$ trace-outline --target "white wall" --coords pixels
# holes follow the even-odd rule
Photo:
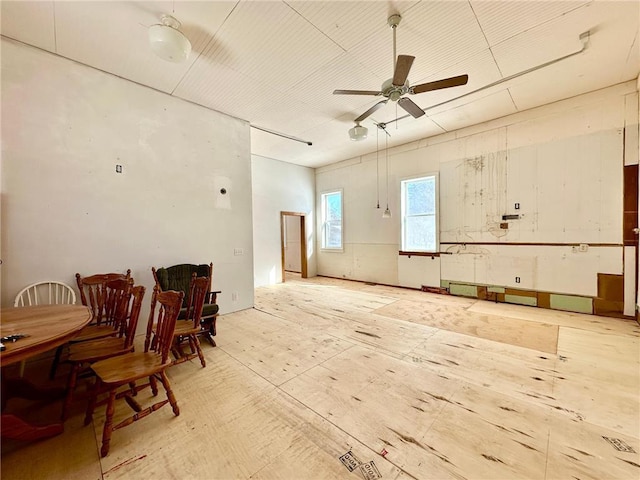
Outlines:
[[[384,220],[376,207],[376,153],[316,169],[316,193],[337,188],[344,189],[344,253],[318,251],[318,274],[404,286],[439,285],[440,279],[474,283],[484,283],[553,292],[596,296],[597,273],[621,274],[623,270],[622,217],[624,148],[625,104],[628,95],[636,95],[634,81],[467,128],[393,148],[389,153],[389,202],[394,218]],[[399,180],[413,175],[439,173],[439,219],[441,251],[446,252],[440,258],[398,257],[400,237],[399,198]],[[584,252],[561,246],[500,246],[504,243],[598,243]],[[500,229],[502,214],[523,214],[523,219],[510,221],[508,230]],[[479,242],[499,245],[455,246],[461,242]],[[521,283],[515,284],[515,276],[521,277]],[[384,199],[384,177],[381,184]]]
[[[222,313],[253,307],[250,133],[247,123],[195,105],[40,50],[2,38],[2,306],[9,306],[19,289],[35,281],[60,280],[75,286],[74,273],[90,274],[131,269],[136,283],[148,287],[140,324],[144,328],[153,285],[151,266],[168,266],[178,263],[214,263],[214,288],[224,291],[218,298]],[[234,247],[244,249],[244,256],[234,256]],[[116,164],[123,165],[123,174],[115,173]],[[238,301],[231,302],[231,293],[238,293]],[[218,192],[222,186],[229,192],[223,196]]]
[[[314,218],[314,169],[252,155],[254,246],[254,281],[256,287],[282,282],[281,234],[280,229],[280,211],[305,213],[305,226],[307,241],[307,256],[308,276],[316,276],[316,260]]]

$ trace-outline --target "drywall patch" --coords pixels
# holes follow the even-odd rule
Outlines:
[[[531,306],[537,306],[537,298],[535,297],[519,295],[509,294],[505,294],[504,299],[505,303],[509,303],[516,304]]]
[[[593,299],[591,298],[566,295],[552,294],[550,296],[550,308],[559,310],[572,311],[574,312],[592,314],[593,312]]]
[[[473,285],[458,284],[454,283],[450,283],[449,288],[450,293],[453,295],[463,296],[468,297],[477,298],[478,294],[477,290],[477,286]]]

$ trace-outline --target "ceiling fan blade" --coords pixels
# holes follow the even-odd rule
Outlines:
[[[468,82],[468,75],[463,75],[440,80],[417,85],[414,86],[409,89],[409,93],[416,94],[434,90],[442,89],[452,87],[464,85]]]
[[[407,97],[403,97],[398,100],[398,103],[400,106],[402,108],[415,118],[418,118],[426,113],[420,107]]]
[[[369,109],[353,121],[357,122],[361,122],[377,110],[383,106],[387,103],[387,99],[379,102],[374,105]]]
[[[334,90],[333,94],[344,95],[373,95],[377,96],[382,94],[382,92],[378,91],[353,90]]]
[[[392,84],[396,86],[403,86],[406,81],[413,62],[416,57],[405,55],[399,55],[397,59],[394,75],[392,80]]]

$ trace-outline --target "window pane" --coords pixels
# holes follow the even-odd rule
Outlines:
[[[330,222],[326,224],[327,238],[325,247],[330,248],[341,248],[341,225],[338,223]]]
[[[410,181],[406,182],[406,215],[435,214],[435,177],[429,177],[415,181]]]
[[[334,193],[322,194],[323,210],[323,237],[322,248],[327,248],[342,249],[342,192],[332,192]]]
[[[436,236],[435,223],[435,215],[428,215],[430,216],[405,217],[405,241],[404,250],[411,251],[435,251],[436,247],[435,240]]]
[[[326,196],[327,200],[327,221],[340,221],[342,213],[341,202],[341,193],[334,193]]]

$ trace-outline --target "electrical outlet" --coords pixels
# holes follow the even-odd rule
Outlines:
[[[116,165],[116,173],[122,173],[122,165]]]
[[[519,203],[515,203],[514,208],[515,210],[519,210],[520,209],[520,205]]]
[[[520,278],[521,277],[517,276],[515,278],[515,283],[520,283]]]
[[[588,250],[588,244],[580,244],[579,247],[579,251],[582,252],[587,252]]]
[[[241,248],[234,248],[234,255],[237,256],[243,255],[243,249]]]

